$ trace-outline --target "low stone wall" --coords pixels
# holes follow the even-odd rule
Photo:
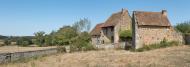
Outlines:
[[[22,52],[8,53],[1,53],[0,56],[0,63],[4,63],[18,60],[20,59],[33,57],[38,56],[48,55],[57,53],[57,48],[53,48],[49,49],[42,50],[30,51]]]
[[[95,45],[96,48],[101,49],[110,49],[119,48],[123,48],[124,50],[125,46],[126,43],[125,42],[121,42],[118,44],[107,44]]]

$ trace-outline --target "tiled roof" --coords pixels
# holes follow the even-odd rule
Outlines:
[[[99,23],[99,25],[98,23],[90,33],[92,35],[100,35],[101,30],[101,26],[105,23]]]
[[[106,20],[106,22],[104,23],[104,25],[102,25],[102,27],[109,27],[109,26],[115,26],[117,23],[119,23],[122,18],[122,20],[131,20],[131,19],[127,18],[127,16],[129,16],[128,10],[125,10],[123,9],[122,11],[113,14],[108,18],[108,20]],[[126,15],[128,15],[126,16]],[[125,18],[126,17],[126,18]]]
[[[134,11],[134,16],[137,22],[137,24],[143,26],[143,25],[146,26],[171,26],[171,25],[167,17],[168,16],[162,13],[164,12],[150,12],[138,11]]]

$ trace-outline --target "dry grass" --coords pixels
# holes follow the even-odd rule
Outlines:
[[[0,47],[0,53],[6,53],[19,52],[29,51],[40,50],[52,48],[57,48],[55,47],[25,47],[11,46],[4,46]]]
[[[96,51],[80,52],[64,54],[59,54],[51,56],[44,57],[36,60],[32,60],[28,62],[24,63],[13,63],[1,65],[0,67],[190,67],[190,46],[174,46],[176,47],[171,47],[162,49],[158,49],[144,52],[132,52],[121,50],[108,50]]]

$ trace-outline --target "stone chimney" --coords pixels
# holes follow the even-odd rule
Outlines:
[[[127,12],[127,9],[122,8],[122,14],[125,12]]]
[[[162,10],[162,15],[167,16],[167,10]]]
[[[124,8],[123,7],[121,11],[123,15],[124,12]]]

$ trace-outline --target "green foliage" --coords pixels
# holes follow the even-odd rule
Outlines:
[[[65,53],[66,52],[66,48],[63,46],[57,46],[57,49],[58,53]]]
[[[45,33],[46,32],[40,31],[35,33],[34,32],[35,38],[35,44],[39,46],[43,46],[45,39],[44,37]]]
[[[4,42],[5,45],[8,45],[12,42],[8,39],[5,39]]]
[[[178,46],[179,44],[179,42],[175,41],[168,41],[165,39],[164,39],[159,43],[149,45],[145,45],[141,48],[137,49],[131,49],[131,51],[141,52],[151,50],[160,48],[164,48],[172,46]]]
[[[177,24],[175,27],[175,29],[183,33],[184,34],[190,34],[190,21],[185,21],[185,22]]]
[[[124,41],[128,38],[132,38],[132,31],[130,30],[124,30],[119,32],[119,36],[122,42],[123,41]]]
[[[32,44],[32,40],[29,38],[25,37],[22,37],[18,38],[16,42],[17,42],[17,45],[22,46],[30,46],[28,45]]]
[[[56,40],[59,45],[69,45],[73,39],[74,38],[78,35],[77,34],[74,28],[70,26],[63,26],[63,27],[59,29],[55,36]]]
[[[32,39],[35,37],[31,36],[7,36],[5,37],[7,38],[3,39],[4,43],[4,45],[10,45],[12,41],[13,42],[16,42],[16,45],[21,46],[27,46],[33,44]]]
[[[90,43],[90,36],[88,32],[82,32],[81,34],[74,39],[71,45],[71,51],[79,51],[83,50],[84,51],[89,50],[93,50],[94,48]]]
[[[57,45],[69,45],[72,52],[73,51],[87,50],[91,50],[95,48],[90,44],[90,38],[91,38],[88,32],[90,28],[90,21],[87,19],[82,19],[76,22],[71,26],[64,26],[57,31],[55,35],[56,39],[55,37],[57,43],[59,44]]]
[[[81,19],[73,24],[72,26],[76,31],[77,32],[79,33],[83,31],[89,31],[91,27],[91,23],[88,19],[84,18],[85,19]]]
[[[87,50],[91,50],[95,48],[90,44],[90,38],[91,38],[88,32],[90,29],[90,21],[88,19],[84,18],[85,19],[82,19],[76,22],[71,26],[64,26],[57,31],[55,32],[54,30],[52,33],[45,35],[45,33],[40,31],[40,32],[35,33],[35,43],[40,46],[49,46],[57,44],[55,45],[59,46],[64,46],[69,45],[71,50],[72,51]],[[65,51],[65,48],[61,47],[59,47],[59,51]]]
[[[9,37],[5,36],[0,35],[0,39],[7,39]]]

